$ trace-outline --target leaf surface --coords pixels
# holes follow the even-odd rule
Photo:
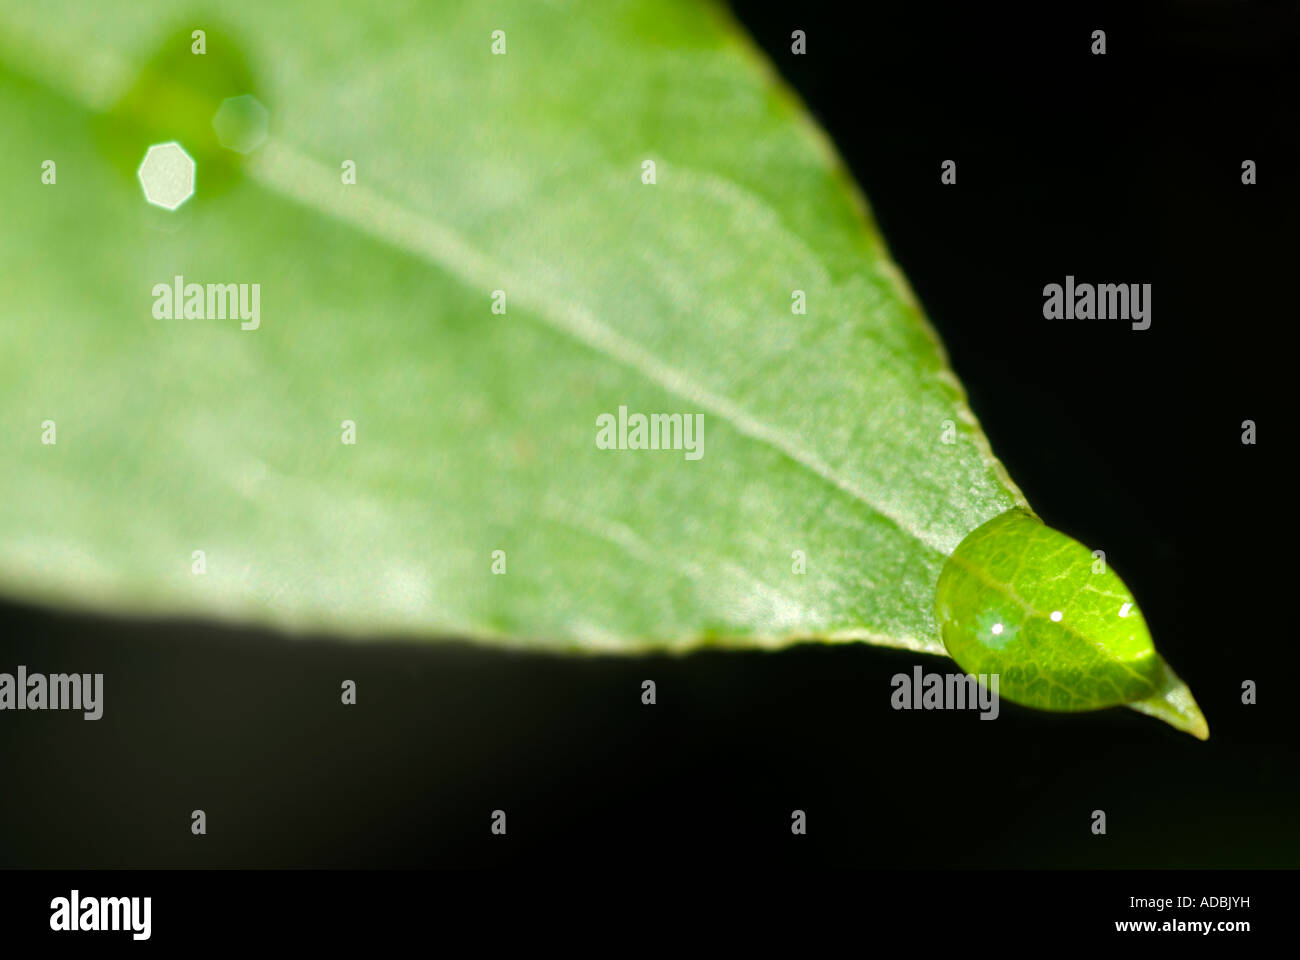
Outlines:
[[[220,22],[178,21],[167,3],[5,5],[0,13],[0,120],[10,134],[0,191],[10,222],[0,253],[15,279],[4,307],[0,586],[12,595],[146,613],[201,613],[293,629],[465,636],[531,645],[626,650],[717,642],[774,645],[816,636],[942,652],[931,603],[942,561],[972,528],[1024,501],[992,456],[936,341],[830,146],[726,16],[706,5],[630,1],[587,7],[529,2],[419,4],[360,18],[314,4],[225,3]],[[155,320],[153,288],[178,276],[197,283],[260,283],[261,327],[221,319]],[[597,449],[597,416],[628,412],[704,414],[703,453]],[[197,160],[197,194],[173,214],[147,205],[134,172],[150,143],[177,139]],[[270,109],[270,139],[245,159],[219,148],[209,126],[223,96],[253,94]],[[207,54],[190,53],[191,28],[208,29]],[[39,182],[45,158],[58,162],[57,185]],[[57,444],[40,443],[43,421],[57,423]],[[356,445],[340,442],[343,420],[356,422]],[[495,29],[506,31],[506,55],[490,52]],[[506,315],[490,312],[494,290],[506,292]],[[204,550],[207,574],[192,574],[192,551]],[[340,182],[345,160],[356,162],[357,184]],[[505,551],[506,575],[491,573],[495,550]],[[806,295],[807,315],[792,313],[794,290]],[[656,183],[642,183],[643,161],[655,161]]]

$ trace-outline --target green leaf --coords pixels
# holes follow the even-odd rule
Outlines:
[[[14,276],[1,328],[0,590],[11,596],[148,615],[195,614],[344,635],[458,636],[541,648],[630,652],[714,643],[774,647],[802,640],[859,641],[943,654],[932,602],[943,562],[975,527],[1027,503],[993,456],[937,341],[828,141],[724,12],[695,2],[501,3],[447,2],[345,16],[311,3],[227,2],[218,22],[177,18],[162,0],[115,5],[62,0],[0,9],[0,118],[11,146],[0,156],[0,197],[12,228],[0,235],[0,254]],[[156,319],[154,291],[179,277],[197,284],[260,284],[260,325],[244,330],[237,318]],[[702,452],[600,449],[597,425],[619,413],[703,415]],[[173,213],[147,204],[136,172],[149,145],[177,141],[196,162],[196,193]],[[244,156],[211,120],[235,96],[269,110],[269,139]],[[191,53],[192,30],[207,30],[206,54]],[[57,162],[57,184],[40,182],[44,160]],[[492,53],[495,30],[506,32],[505,55]]]
[[[1146,622],[1130,591],[1104,561],[1082,544],[1049,527],[1027,512],[1012,510],[982,525],[963,541],[945,564],[936,592],[936,612],[946,650],[968,674],[999,677],[999,695],[1028,706],[1059,711],[1078,711],[1130,704],[1204,740],[1209,728],[1189,692],[1155,650]]]

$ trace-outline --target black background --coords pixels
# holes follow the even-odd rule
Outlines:
[[[993,447],[1045,521],[1104,551],[1140,600],[1160,649],[1193,689],[1212,727],[1206,744],[1126,709],[1066,717],[1004,705],[993,724],[968,714],[891,711],[889,677],[930,659],[864,647],[803,647],[779,653],[705,653],[684,658],[574,660],[448,645],[336,644],[193,623],[137,623],[5,605],[0,664],[106,674],[106,716],[93,724],[71,714],[7,713],[0,722],[0,866],[424,866],[498,863],[660,865],[823,862],[882,867],[1279,867],[1300,865],[1293,618],[1292,494],[1283,463],[1296,443],[1282,395],[1295,376],[1297,164],[1294,3],[1198,2],[1115,6],[866,4],[856,20],[832,4],[738,2],[736,12],[829,132],[869,198],[886,239],[943,338]],[[1137,333],[1124,321],[1044,321],[1041,289],[1070,273],[1083,282],[1152,282],[1153,327]],[[358,681],[359,705],[339,705],[341,679]],[[492,809],[508,811],[508,837],[489,835]],[[809,835],[790,835],[791,809],[807,811]],[[658,705],[640,705],[642,679],[658,681]],[[192,809],[207,811],[208,836],[190,835]],[[1242,419],[1258,422],[1259,445],[1240,444]],[[1107,55],[1089,54],[1091,30],[1107,30]],[[958,185],[940,185],[940,162],[957,161]],[[807,31],[807,55],[790,54],[790,30]],[[1258,185],[1241,185],[1241,160],[1258,162]],[[1092,836],[1090,812],[1105,809],[1109,834]],[[1258,682],[1259,704],[1239,703],[1244,679]]]

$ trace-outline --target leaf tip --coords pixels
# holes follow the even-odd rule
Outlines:
[[[1208,724],[1190,690],[1168,665],[1164,664],[1165,681],[1162,689],[1151,697],[1127,704],[1130,708],[1162,720],[1177,729],[1188,733],[1202,741],[1209,740]]]

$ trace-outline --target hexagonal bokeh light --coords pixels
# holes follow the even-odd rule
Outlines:
[[[138,170],[138,174],[148,203],[174,211],[194,194],[196,165],[194,161],[179,144],[174,141],[150,146]]]
[[[252,152],[267,138],[269,126],[269,112],[252,94],[225,99],[213,117],[212,124],[220,142],[226,148],[244,154]]]

